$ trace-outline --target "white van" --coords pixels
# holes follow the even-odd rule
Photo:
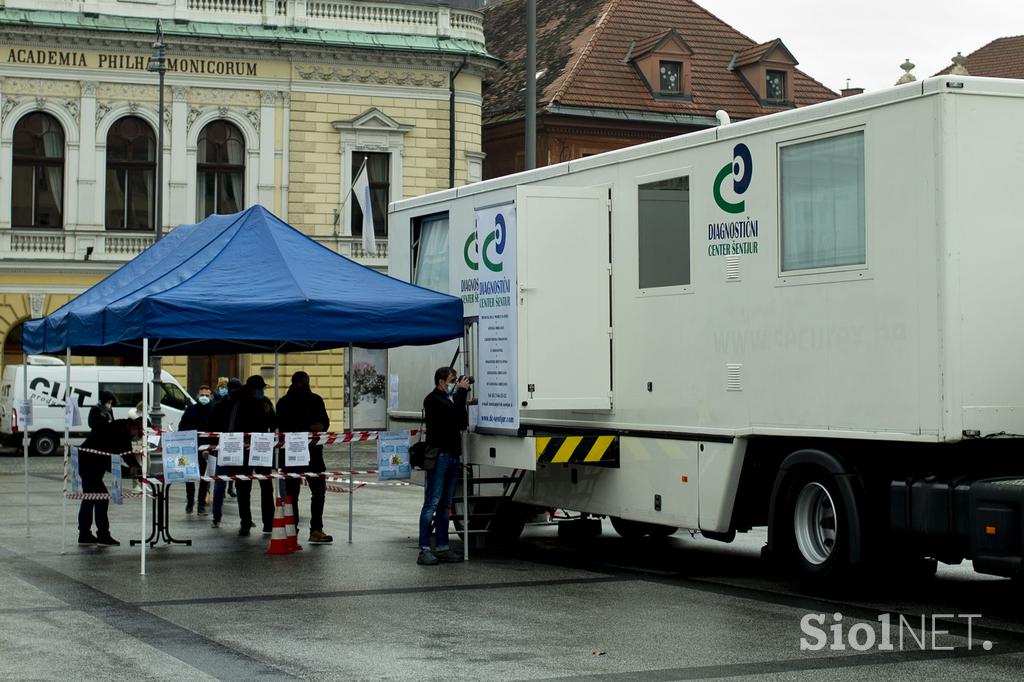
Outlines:
[[[60,359],[47,356],[30,356],[28,368],[28,392],[33,404],[30,447],[34,454],[48,456],[56,453],[63,434],[65,421],[65,401],[67,393],[65,364]],[[142,401],[142,368],[126,366],[73,366],[71,370],[71,389],[81,409],[81,424],[71,430],[72,444],[80,443],[89,432],[88,411],[98,403],[100,391],[110,391],[115,397],[114,418],[127,418],[129,411]],[[0,439],[20,446],[21,438],[15,416],[18,401],[24,399],[23,364],[6,366],[0,391]],[[175,430],[185,409],[194,402],[176,379],[166,371],[162,371],[163,386],[162,407],[164,414],[164,428]]]

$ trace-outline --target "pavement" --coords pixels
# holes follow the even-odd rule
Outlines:
[[[555,525],[531,525],[514,549],[472,549],[469,563],[424,567],[416,566],[416,524],[422,492],[418,487],[364,487],[354,493],[353,543],[347,544],[348,495],[328,494],[326,530],[334,535],[334,545],[311,546],[301,531],[302,553],[265,557],[266,536],[236,537],[236,510],[229,501],[221,529],[210,528],[210,518],[184,514],[184,489],[172,491],[172,533],[193,539],[193,546],[160,546],[147,552],[147,576],[139,575],[139,550],[126,542],[139,533],[139,501],[111,507],[112,533],[124,544],[118,548],[80,548],[74,543],[77,502],[67,503],[68,550],[61,555],[62,512],[60,460],[30,460],[31,535],[26,537],[22,459],[0,456],[0,645],[0,679],[109,679],[526,680],[841,679],[1020,680],[1024,674],[1024,627],[1021,592],[1007,581],[975,575],[968,566],[942,567],[934,580],[879,579],[825,591],[811,590],[771,572],[758,556],[764,533],[747,533],[728,546],[681,532],[663,541],[629,541],[616,537],[607,522],[600,538],[561,540]],[[824,630],[835,624],[834,613],[841,613],[844,649],[800,650],[802,617],[821,613]],[[881,641],[880,615],[896,614],[891,633],[895,651],[851,649],[845,636],[859,623],[861,643],[869,630]],[[364,446],[354,453],[357,469],[373,465],[373,450]],[[347,448],[328,451],[328,467],[347,466]],[[921,613],[930,625],[924,646],[917,646]],[[901,613],[916,630],[896,625]],[[968,625],[958,614],[982,614]],[[940,633],[930,640],[933,613]]]

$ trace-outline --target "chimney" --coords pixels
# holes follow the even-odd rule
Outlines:
[[[846,86],[842,89],[841,89],[840,93],[842,98],[858,95],[864,93],[864,88],[856,87],[851,87],[849,77],[846,81]]]

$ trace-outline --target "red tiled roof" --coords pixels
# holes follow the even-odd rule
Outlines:
[[[658,47],[671,35],[679,35],[674,29],[668,29],[647,37],[637,40],[629,53],[631,58],[637,58]]]
[[[1024,35],[996,39],[972,53],[966,56],[964,65],[970,75],[977,76],[1024,79]],[[946,75],[952,70],[951,65],[934,75]]]
[[[692,0],[545,0],[538,4],[538,107],[545,108],[557,103],[564,106],[651,111],[711,118],[718,109],[725,109],[736,120],[776,112],[778,108],[762,107],[737,74],[727,69],[735,54],[759,47],[755,42],[702,8]],[[484,123],[520,118],[524,107],[525,0],[505,0],[484,9],[487,49],[506,62],[488,81],[484,96]],[[692,101],[655,99],[632,64],[623,61],[632,43],[663,37],[668,28],[674,28],[692,50]],[[837,94],[794,68],[795,104],[801,106],[837,98]]]
[[[742,50],[737,54],[734,66],[738,67],[759,62],[765,58],[778,47],[781,46],[788,56],[792,57],[792,55],[779,38],[755,45]],[[797,63],[793,57],[793,64]]]

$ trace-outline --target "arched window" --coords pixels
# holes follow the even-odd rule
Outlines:
[[[106,147],[106,174],[105,223],[107,229],[150,230],[154,228],[156,152],[156,137],[154,131],[143,119],[133,116],[127,116],[118,120],[108,132]]]
[[[23,117],[15,126],[13,140],[12,207],[12,227],[60,228],[63,224],[64,156],[64,132],[58,121],[51,115],[41,112],[34,112]]]
[[[197,154],[197,217],[201,220],[212,214],[227,214],[242,211],[244,204],[245,144],[241,131],[234,125],[222,119],[206,124],[199,136]]]

